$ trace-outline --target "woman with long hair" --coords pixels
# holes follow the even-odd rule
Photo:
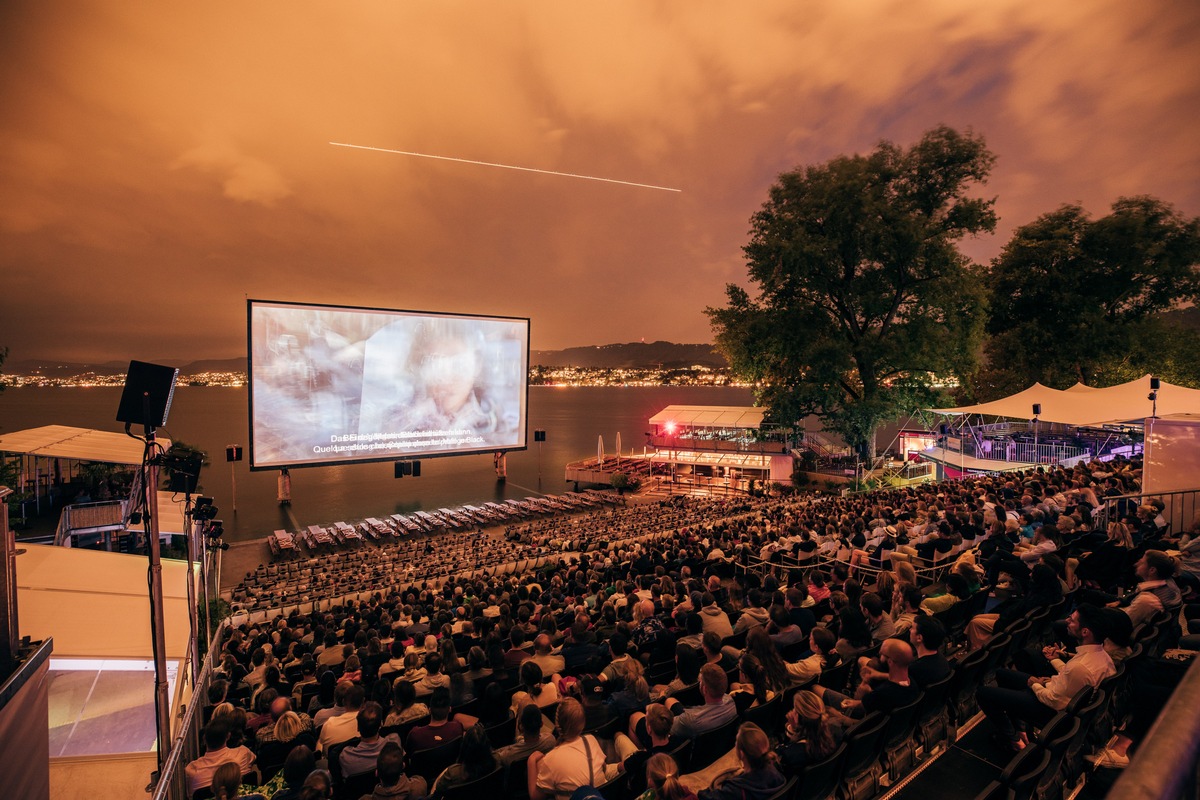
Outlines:
[[[807,765],[821,760],[831,755],[845,736],[845,718],[837,712],[827,708],[820,696],[809,690],[800,690],[793,697],[793,708],[787,712],[784,740],[779,752],[782,765],[787,772],[798,773]]]
[[[739,714],[744,713],[749,708],[766,704],[775,696],[775,691],[768,687],[766,672],[760,661],[753,653],[745,652],[739,661],[739,681],[731,684],[729,693],[733,698]]]
[[[498,765],[491,743],[483,726],[477,725],[467,729],[462,738],[458,761],[444,770],[435,780],[429,795],[432,800],[436,800],[448,789],[479,779],[493,772]]]
[[[756,724],[747,722],[740,726],[736,738],[735,751],[741,769],[718,787],[705,789],[698,793],[699,800],[760,800],[769,797],[780,789],[786,781],[778,766],[778,757],[772,749],[767,735]]]
[[[552,705],[560,701],[560,697],[557,685],[553,682],[543,683],[544,675],[540,666],[532,660],[526,660],[521,665],[519,672],[521,684],[520,689],[513,694],[511,710],[514,715],[519,713],[521,708],[527,703],[532,702],[541,708]]]
[[[763,626],[752,628],[747,635],[745,653],[754,656],[762,668],[765,687],[776,692],[781,691],[792,683],[786,664],[780,655],[774,643]]]
[[[656,753],[646,761],[646,790],[636,800],[695,800],[696,794],[680,781],[680,768],[674,758],[666,753]]]
[[[215,800],[265,800],[264,795],[257,792],[253,792],[246,794],[241,794],[241,781],[242,775],[240,765],[232,760],[220,765],[215,771],[211,786],[212,795]]]

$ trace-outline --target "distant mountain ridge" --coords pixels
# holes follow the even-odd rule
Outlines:
[[[596,369],[613,368],[677,368],[700,365],[712,368],[723,368],[727,366],[725,359],[709,344],[679,344],[663,341],[650,343],[641,342],[567,348],[563,350],[534,350],[530,352],[530,364],[551,367],[571,366]],[[43,375],[50,378],[69,378],[90,373],[103,376],[119,375],[126,372],[129,361],[108,361],[100,363],[64,362],[41,359],[14,359],[4,364],[2,372],[15,375]],[[181,378],[208,372],[247,372],[247,358],[239,358],[197,360],[179,366]]]
[[[727,361],[709,344],[679,344],[663,341],[650,343],[641,342],[584,347],[575,347],[562,350],[535,350],[530,353],[530,364],[552,367],[574,366],[584,368],[642,368],[653,367],[676,368],[700,365],[715,368],[727,367]]]

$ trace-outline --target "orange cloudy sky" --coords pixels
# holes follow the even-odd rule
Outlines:
[[[8,0],[0,5],[0,340],[13,358],[186,360],[244,354],[245,297],[531,317],[535,349],[636,340],[711,341],[703,307],[721,303],[726,282],[743,280],[747,221],[780,171],[871,147],[883,137],[907,145],[939,122],[982,133],[999,158],[986,193],[998,197],[999,231],[966,247],[980,261],[995,256],[1014,228],[1063,203],[1079,203],[1098,216],[1121,194],[1154,193],[1190,215],[1200,214],[1200,7],[1196,2],[885,2],[881,0],[713,2],[455,2],[444,0],[170,2],[135,0]],[[678,193],[334,147],[330,140],[676,187]]]

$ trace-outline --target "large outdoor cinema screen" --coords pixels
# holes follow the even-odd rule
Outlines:
[[[526,448],[529,319],[506,318],[249,300],[248,309],[250,396],[250,468],[258,470],[514,450]]]

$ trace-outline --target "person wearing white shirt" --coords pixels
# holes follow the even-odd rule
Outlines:
[[[1006,669],[996,670],[996,686],[982,686],[977,694],[980,708],[995,727],[997,737],[1012,746],[1014,750],[1022,749],[1027,741],[1024,732],[1026,724],[1042,727],[1059,711],[1063,710],[1080,690],[1087,686],[1096,687],[1105,678],[1115,673],[1115,666],[1103,647],[1105,637],[1103,614],[1095,605],[1083,604],[1069,616],[1067,622],[1068,633],[1081,641],[1075,655],[1053,676],[1034,676],[1015,670]]]

